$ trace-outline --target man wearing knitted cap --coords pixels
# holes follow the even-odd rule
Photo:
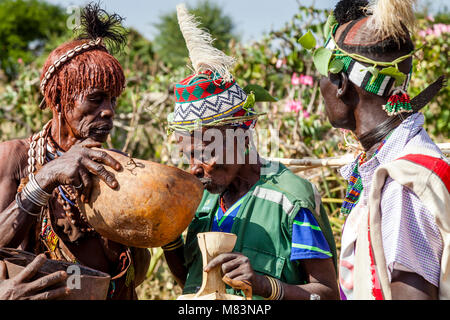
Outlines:
[[[368,1],[353,1],[343,0],[338,3],[333,14],[328,21],[330,35],[325,46],[314,52],[315,65],[323,76],[320,83],[328,117],[333,126],[353,131],[364,150],[353,163],[341,169],[341,173],[350,182],[341,212],[347,219],[343,230],[339,271],[341,299],[450,299],[448,242],[450,202],[449,191],[450,168],[441,152],[422,127],[425,117],[419,112],[443,86],[442,77],[412,100],[408,97],[407,90],[412,71],[412,59],[414,48],[409,32],[414,24],[413,0],[378,0],[369,5]]]
[[[211,46],[211,36],[199,28],[195,18],[189,14],[184,6],[177,6],[179,24],[186,41],[195,74],[175,85],[176,104],[174,113],[169,116],[169,129],[175,132],[178,143],[189,162],[191,173],[198,177],[205,187],[204,195],[188,231],[186,241],[181,238],[163,247],[169,267],[186,294],[196,294],[201,288],[203,271],[207,272],[217,268],[222,269],[229,294],[242,294],[240,289],[250,285],[254,297],[274,300],[289,299],[337,299],[338,295],[335,264],[335,245],[330,226],[316,189],[312,184],[296,176],[281,164],[262,160],[253,147],[250,132],[260,114],[254,110],[255,101],[261,101],[261,88],[254,87],[242,89],[229,73],[234,60]],[[235,233],[237,240],[233,252],[217,256],[203,270],[202,257],[197,240],[198,233],[211,232]]]
[[[53,259],[78,263],[111,275],[111,281],[108,299],[136,299],[135,287],[144,280],[149,261],[149,254],[147,250],[126,247],[102,237],[91,227],[76,205],[78,197],[88,202],[94,176],[101,178],[111,189],[119,186],[113,174],[106,170],[105,165],[117,171],[121,169],[121,164],[104,152],[92,147],[100,147],[106,140],[113,125],[114,110],[117,99],[125,87],[125,79],[121,65],[107,50],[105,44],[112,46],[122,46],[126,38],[120,23],[122,19],[116,15],[109,15],[96,5],[88,5],[83,11],[81,18],[84,31],[78,39],[61,45],[51,53],[43,68],[40,89],[44,97],[41,108],[50,107],[54,116],[44,127],[41,132],[28,139],[8,141],[0,144],[0,183],[2,187],[0,198],[0,247],[16,248],[35,253],[45,252]],[[35,267],[43,263],[38,258]]]

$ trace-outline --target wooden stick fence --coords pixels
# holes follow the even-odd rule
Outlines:
[[[295,159],[273,158],[269,159],[273,161],[278,161],[286,166],[295,173],[311,169],[323,167],[335,168],[339,168],[343,166],[348,164],[355,159],[355,156],[351,154],[347,154],[340,157],[327,158],[321,159]],[[446,156],[450,156],[450,143],[436,144]]]

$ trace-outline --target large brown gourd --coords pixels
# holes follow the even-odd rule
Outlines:
[[[189,225],[201,200],[203,192],[203,186],[196,177],[180,169],[144,160],[133,159],[118,153],[110,151],[105,151],[122,164],[123,168],[120,172],[112,171],[119,184],[118,188],[113,190],[95,176],[90,202],[86,204],[79,201],[80,210],[86,215],[89,223],[101,235],[111,240],[128,246],[144,248],[159,247],[176,239]]]

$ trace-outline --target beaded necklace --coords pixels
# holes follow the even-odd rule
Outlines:
[[[30,145],[28,153],[28,170],[29,174],[34,174],[37,170],[37,164],[42,165],[57,158],[63,154],[59,149],[49,133],[51,129],[51,121],[49,121],[40,132],[30,137]],[[61,185],[56,188],[53,193],[57,198],[58,203],[63,207],[66,216],[74,226],[78,227],[82,233],[92,233],[96,231],[90,226],[85,215],[79,209],[77,203],[77,199],[79,195],[76,189],[72,186],[65,186]],[[54,250],[57,244],[58,238],[50,224],[50,219],[48,209],[47,207],[43,216],[40,237]]]
[[[369,159],[366,152],[361,153],[358,158],[357,163],[353,169],[352,173],[350,177],[349,182],[344,200],[341,209],[341,215],[346,216],[350,214],[351,210],[355,207],[359,200],[359,198],[363,189],[362,179],[359,172],[359,168],[377,155],[390,137],[392,133],[392,131],[385,139],[377,149],[373,155]]]
[[[73,186],[67,185],[60,185],[56,190],[57,196],[57,200],[62,206],[65,212],[66,217],[70,220],[72,224],[80,228],[80,231],[84,233],[89,233],[95,231],[89,224],[87,218],[78,207],[77,200],[79,196],[77,189]],[[48,147],[51,158],[55,159],[59,157],[62,152],[58,150],[57,145],[50,135],[47,135],[47,144],[50,148]]]

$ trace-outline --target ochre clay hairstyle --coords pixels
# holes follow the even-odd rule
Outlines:
[[[107,46],[113,51],[120,49],[126,44],[126,35],[124,30],[121,26],[122,18],[115,14],[110,16],[96,4],[89,4],[82,10],[81,19],[81,33],[76,40],[63,44],[51,52],[43,67],[41,78],[41,93],[45,96],[40,108],[43,109],[47,106],[54,110],[61,107],[70,108],[74,106],[74,100],[82,94],[88,93],[89,89],[100,89],[110,92],[117,97],[122,93],[125,85],[125,77],[122,67],[115,57],[108,51]]]

